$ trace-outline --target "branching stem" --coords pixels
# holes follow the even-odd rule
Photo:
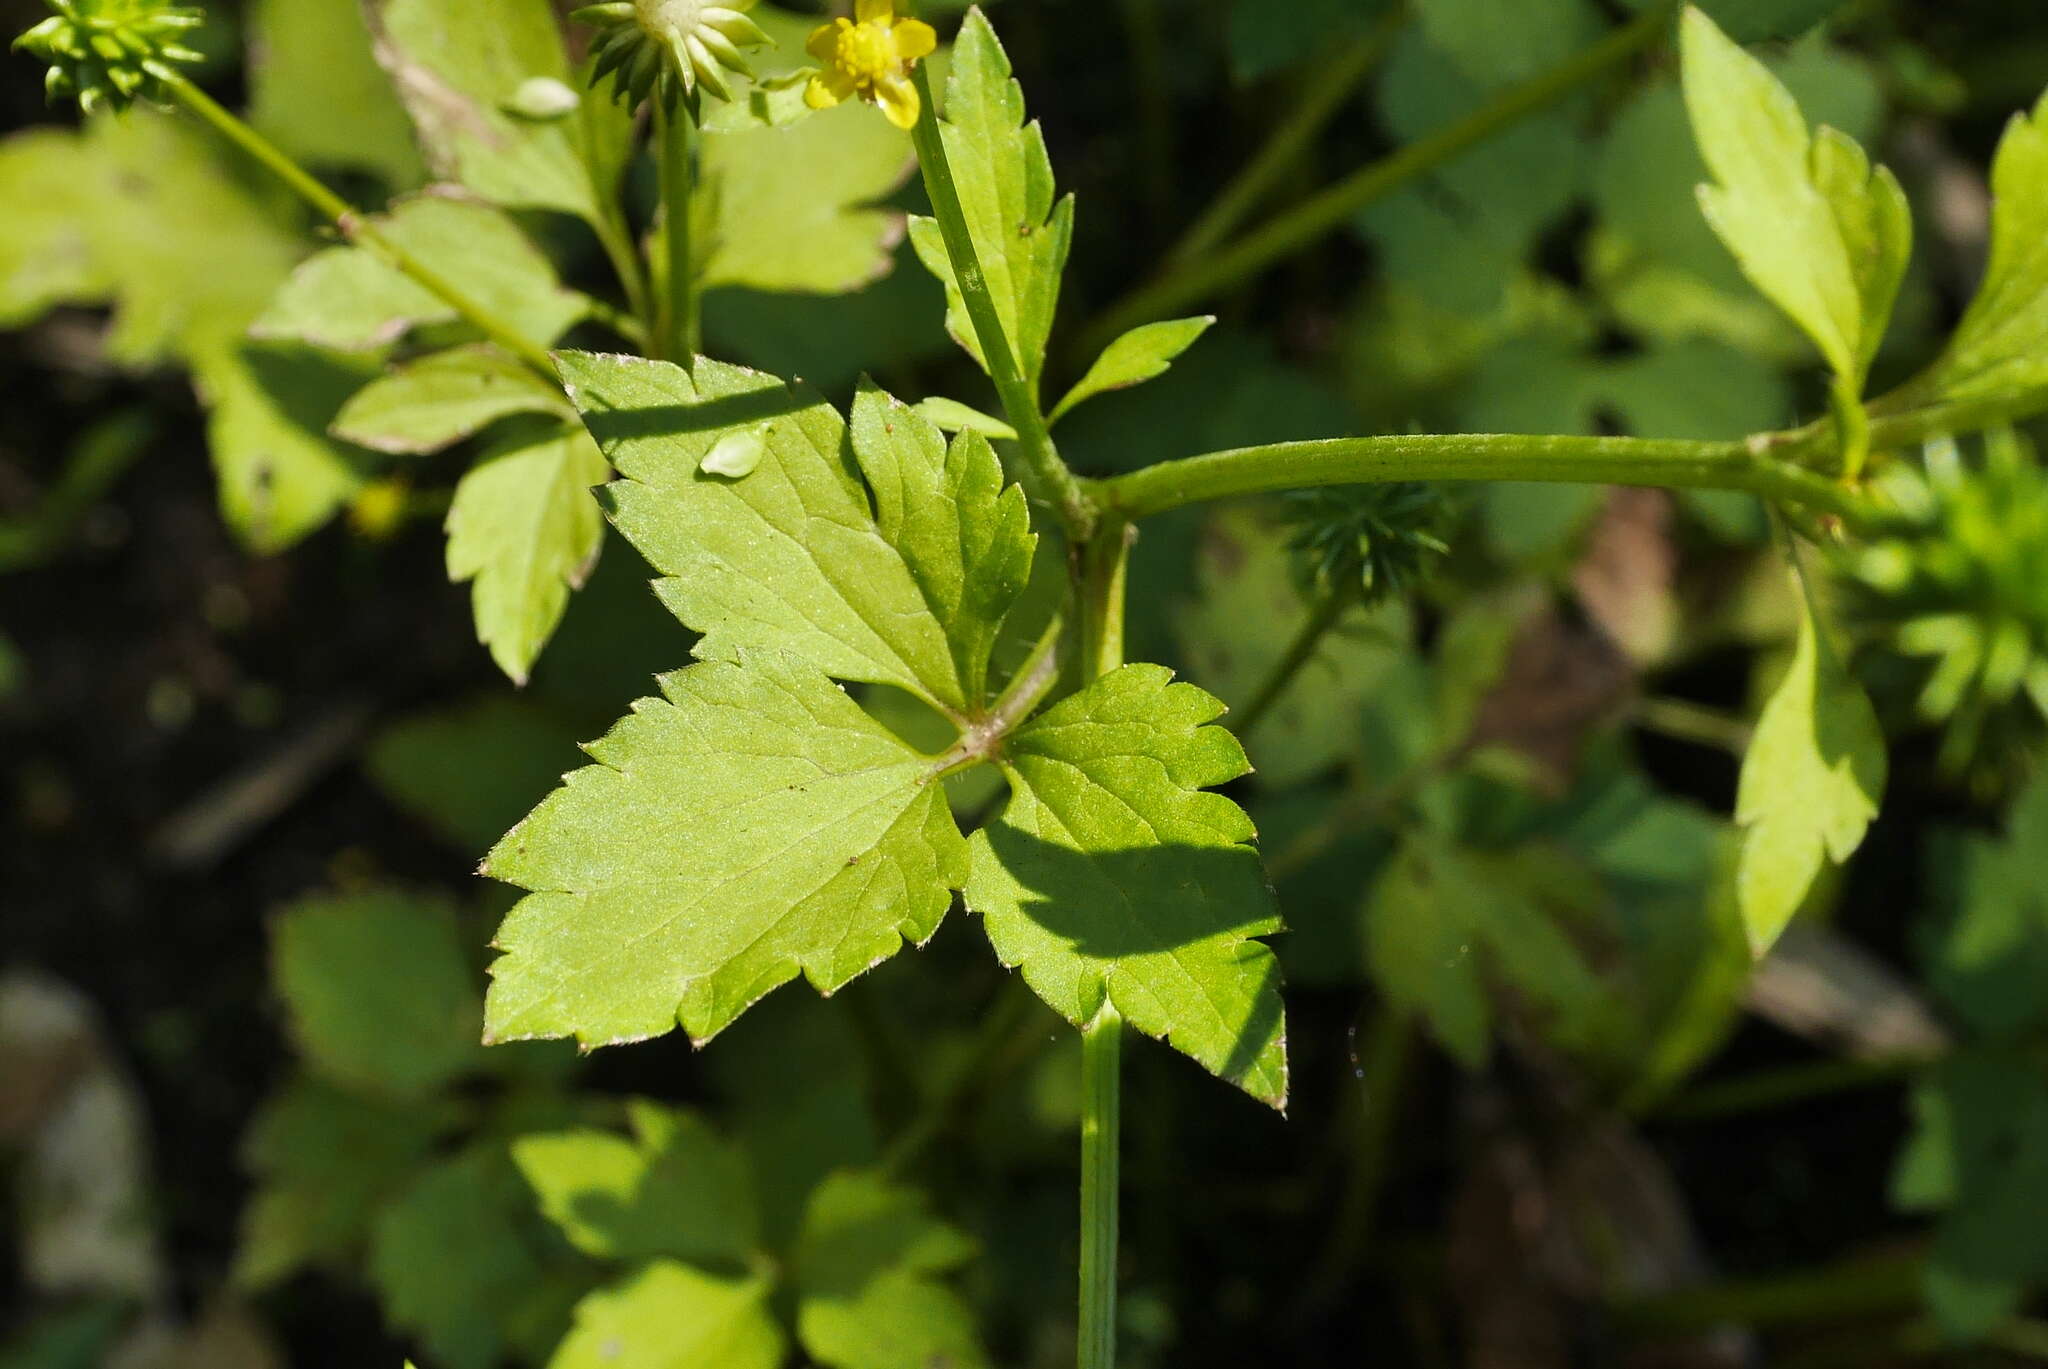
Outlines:
[[[382,232],[375,222],[360,213],[237,116],[225,109],[183,75],[168,69],[158,75],[165,89],[186,109],[243,150],[335,226],[347,240],[370,250],[452,308],[487,338],[534,369],[552,385],[559,382],[547,349],[524,335]]]

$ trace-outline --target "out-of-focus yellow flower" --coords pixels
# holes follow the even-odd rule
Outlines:
[[[410,498],[410,483],[399,477],[390,477],[364,485],[349,506],[348,515],[350,526],[363,538],[378,541],[387,540],[397,532],[406,519]]]
[[[813,108],[827,108],[855,95],[878,104],[892,123],[907,131],[915,126],[920,115],[920,98],[908,72],[914,63],[937,49],[936,32],[919,20],[896,17],[894,0],[857,0],[855,19],[840,18],[813,31],[806,49],[825,68],[806,86],[806,102]]]

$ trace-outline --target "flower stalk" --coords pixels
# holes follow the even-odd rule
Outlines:
[[[698,265],[693,242],[693,200],[697,179],[697,121],[685,104],[670,109],[658,101],[654,103],[663,223],[664,287],[658,306],[657,357],[688,366],[701,347],[701,312]]]

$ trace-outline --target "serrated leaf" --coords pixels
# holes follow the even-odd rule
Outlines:
[[[1140,384],[1164,374],[1178,356],[1194,344],[1216,321],[1213,315],[1139,325],[1109,344],[1084,376],[1056,406],[1049,418],[1053,423],[1078,404],[1099,394]]]
[[[566,353],[559,361],[572,400],[622,477],[605,491],[616,525],[666,578],[656,590],[683,623],[706,635],[695,651],[702,658],[732,660],[757,647],[791,651],[835,678],[897,685],[960,717],[984,705],[988,646],[1026,580],[1034,546],[1020,489],[1003,489],[1000,467],[986,441],[969,433],[948,445],[924,419],[877,391],[864,389],[852,428],[809,390],[702,358],[692,371],[643,359]],[[738,481],[703,472],[702,461],[734,428],[765,429],[767,453],[753,473]]]
[[[1809,602],[1801,618],[1794,657],[1786,674],[1762,712],[1742,767],[1735,817],[1746,832],[1738,875],[1738,893],[1744,921],[1758,956],[1768,950],[1798,910],[1826,862],[1842,864],[1856,851],[1876,814],[1886,781],[1887,756],[1883,737],[1871,703],[1821,633],[1814,607]]]
[[[974,1242],[928,1214],[923,1197],[870,1171],[842,1170],[827,1177],[811,1195],[793,1257],[793,1275],[798,1291],[798,1335],[810,1357],[832,1369],[924,1369],[936,1363],[972,1369],[987,1363],[971,1313],[957,1293],[933,1277],[958,1267],[975,1254]]]
[[[359,1098],[312,1081],[297,1081],[263,1105],[243,1141],[244,1161],[258,1183],[242,1214],[234,1264],[234,1282],[246,1288],[268,1287],[311,1263],[338,1259],[353,1251],[366,1234],[377,1204],[399,1188],[428,1157],[441,1121],[431,1109]]]
[[[1698,191],[1702,210],[1754,285],[1806,331],[1848,390],[1859,392],[1891,315],[1911,249],[1911,216],[1902,189],[1886,167],[1873,168],[1860,147],[1846,135],[1824,127],[1812,136],[1794,98],[1762,62],[1743,51],[1698,9],[1688,9],[1682,21],[1684,91],[1698,146],[1715,180]]]
[[[380,231],[475,302],[536,343],[550,344],[588,311],[589,299],[560,285],[552,265],[507,215],[485,204],[429,192],[398,201],[389,214],[376,219]],[[454,308],[366,248],[336,247],[317,254],[298,267],[250,329],[259,338],[298,340],[339,350],[367,350],[394,343],[416,326],[452,322],[458,317]]]
[[[588,1295],[576,1306],[574,1326],[548,1363],[550,1369],[776,1369],[785,1359],[785,1337],[768,1308],[771,1281],[762,1275],[739,1278],[712,1275],[673,1261],[653,1262],[612,1287]]]
[[[485,873],[534,891],[507,915],[485,1016],[493,1039],[573,1035],[587,1046],[641,1039],[681,1026],[699,1042],[719,1032],[762,995],[799,974],[828,994],[897,951],[932,935],[964,877],[966,853],[931,765],[874,722],[816,668],[775,651],[748,650],[742,664],[704,663],[661,679],[665,699],[646,699],[589,750],[600,764],[577,771],[491,852]]]
[[[474,581],[472,599],[478,637],[508,677],[521,684],[564,613],[571,589],[579,588],[589,575],[603,541],[603,515],[592,490],[605,480],[610,468],[585,431],[556,421],[538,419],[503,428],[456,487],[447,519],[446,567],[451,582]]]
[[[936,427],[948,433],[975,432],[991,439],[1016,440],[1018,435],[1014,427],[1002,420],[958,401],[940,397],[931,397],[912,406],[917,413]]]
[[[476,434],[502,418],[521,413],[547,413],[573,419],[577,416],[558,388],[545,383],[529,366],[484,343],[443,350],[393,368],[354,394],[335,417],[331,430],[335,436],[373,450],[397,454],[434,453]]]
[[[836,294],[856,290],[889,272],[905,228],[905,215],[880,205],[902,185],[916,165],[907,134],[855,103],[815,113],[790,127],[754,129],[705,137],[701,172],[711,208],[703,281],[705,287],[738,286],[767,291]]]
[[[560,120],[535,121],[510,112],[520,86],[538,76],[568,83],[574,81],[550,0],[363,0],[376,54],[411,116],[433,171],[500,205],[560,210],[596,223],[606,216],[610,174],[622,163],[622,149],[630,140],[631,114],[606,98],[584,98],[577,112]],[[578,149],[592,152],[588,165]]]
[[[286,1008],[291,1036],[310,1068],[330,1081],[374,1097],[418,1100],[474,1065],[478,1057],[479,1003],[450,908],[441,903],[395,891],[306,900],[283,913],[272,928],[272,978]]]
[[[957,37],[940,130],[979,263],[1010,345],[1027,379],[1035,386],[1041,371],[1072,235],[1073,197],[1055,202],[1055,182],[1041,129],[1036,122],[1026,124],[1022,87],[1013,79],[1010,61],[985,16],[976,8],[967,14]],[[911,220],[911,241],[922,263],[947,286],[949,332],[987,369],[935,219],[920,218]]]
[[[257,0],[249,14],[250,123],[299,161],[313,165],[363,168],[381,177],[389,191],[410,189],[423,179],[424,169],[411,126],[387,76],[374,59],[361,5],[330,0]]]
[[[251,344],[210,350],[195,360],[195,384],[208,406],[208,446],[218,480],[218,495],[223,518],[251,550],[280,552],[323,524],[362,487],[369,454],[330,438],[326,432],[342,404],[375,370],[371,360],[293,344]]]
[[[1991,251],[1984,281],[1941,359],[1913,389],[1930,388],[1943,400],[1965,400],[2009,393],[2048,384],[2048,96],[2044,96],[2031,115],[2016,114],[2007,128],[1993,165]]]
[[[1279,930],[1275,900],[1252,842],[1253,825],[1234,801],[1205,791],[1240,777],[1250,768],[1235,737],[1210,723],[1224,711],[1221,702],[1158,666],[1126,666],[1058,704],[1008,738],[1000,762],[1013,791],[1001,818],[975,835],[965,902],[983,916],[996,954],[1067,1020],[1085,1026],[1110,1002],[1135,1028],[1167,1042],[1265,1103],[1283,1107],[1288,1092],[1278,966],[1269,947],[1253,938]]]
[[[630,1261],[667,1255],[701,1264],[743,1265],[755,1252],[760,1234],[746,1154],[719,1137],[699,1114],[636,1099],[627,1108],[634,1139],[592,1129],[526,1135],[512,1142],[513,1159],[540,1201],[542,1211],[580,1251],[599,1258]]]
[[[501,1149],[474,1149],[433,1166],[379,1212],[373,1224],[368,1270],[389,1323],[416,1335],[437,1362],[453,1369],[488,1369],[499,1362],[507,1339],[507,1325],[541,1289],[545,1272],[528,1234],[532,1199]]]

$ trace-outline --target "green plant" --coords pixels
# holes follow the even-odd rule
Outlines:
[[[490,1363],[508,1342],[555,1365],[783,1362],[791,1333],[824,1364],[979,1363],[984,1353],[952,1276],[973,1250],[869,1143],[780,1177],[778,1218],[749,1195],[751,1160],[699,1115],[643,1101],[612,1109],[563,1083],[560,1056],[471,1050],[473,1043],[567,1038],[588,1050],[682,1031],[701,1046],[799,975],[826,996],[935,934],[957,899],[985,928],[998,960],[1080,1035],[1079,1363],[1116,1364],[1121,1077],[1127,1025],[1277,1110],[1290,1098],[1278,933],[1289,879],[1359,836],[1365,815],[1402,815],[1372,875],[1359,948],[1390,1010],[1388,1062],[1414,1022],[1474,1068],[1521,1019],[1612,1076],[1617,1096],[1652,1098],[1694,1064],[1733,1003],[1730,945],[1763,955],[1860,846],[1879,812],[1890,762],[1878,718],[1832,625],[1820,568],[1837,561],[1900,616],[1899,646],[1943,658],[1924,708],[1974,743],[2034,677],[2026,544],[1998,530],[2035,510],[2039,471],[2015,440],[1982,473],[1958,474],[1943,443],[2048,412],[2048,104],[2014,121],[2000,155],[1989,279],[1939,359],[1890,393],[1866,394],[1907,274],[1913,223],[1899,182],[1844,132],[1810,128],[1787,84],[1699,9],[1657,5],[1264,228],[1219,248],[1235,210],[1092,330],[1091,363],[1056,405],[1044,401],[1075,217],[992,22],[969,9],[933,83],[934,29],[874,0],[816,33],[797,16],[672,1],[588,6],[594,50],[574,69],[546,3],[373,2],[371,33],[443,181],[365,215],[178,71],[186,10],[78,2],[22,40],[82,106],[166,103],[270,172],[340,235],[304,260],[249,187],[192,171],[211,154],[186,125],[145,112],[16,150],[11,174],[55,187],[50,238],[7,314],[79,297],[118,300],[121,352],[189,363],[211,405],[224,511],[256,546],[282,548],[347,505],[369,529],[407,517],[401,463],[472,444],[447,508],[449,578],[473,583],[475,631],[507,677],[525,683],[613,526],[644,559],[692,657],[588,748],[591,758],[492,845],[483,872],[524,892],[496,930],[488,996],[475,1003],[453,913],[363,900],[297,909],[279,924],[277,976],[311,1077],[272,1105],[253,1145],[268,1182],[245,1253],[255,1283],[362,1243],[391,1317],[454,1366]],[[1231,446],[1087,478],[1061,454],[1077,406],[1197,363],[1211,317],[1151,321],[1162,305],[1204,297],[1659,43],[1676,22],[1707,223],[1770,306],[1754,327],[1802,334],[1829,370],[1827,418],[1729,437],[1399,433]],[[1450,500],[1445,482],[1618,486],[1756,498],[1783,548],[1792,650],[1748,738],[1731,838],[1612,759],[1558,778],[1560,808],[1528,797],[1544,756],[1492,702],[1512,652],[1558,626],[1511,593],[1451,609],[1428,657],[1412,647],[1404,601],[1515,539],[1514,508]],[[721,283],[833,293],[870,279],[896,225],[870,202],[894,190],[913,152],[931,214],[907,222],[913,251],[944,289],[946,328],[989,380],[1000,417],[944,395],[908,404],[863,377],[845,413],[808,385],[703,355],[705,290]],[[1264,607],[1202,634],[1276,637],[1241,709],[1134,656],[1131,553],[1140,529],[1197,504],[1288,491],[1291,528],[1237,525],[1210,588]],[[154,197],[249,239],[251,271],[200,306],[169,287],[198,244],[134,242],[61,200],[143,161]],[[1521,357],[1584,411],[1659,412],[1656,354],[1608,364],[1563,346]],[[1243,781],[1267,743],[1308,775],[1346,758],[1352,784],[1257,830]],[[1348,647],[1344,728],[1371,689],[1379,724],[1338,740],[1285,710],[1311,663]],[[569,219],[610,268],[603,285],[575,289],[531,215]],[[1902,1180],[1913,1203],[1970,1210],[1975,1188]],[[1421,208],[1394,200],[1374,227],[1395,254]],[[2010,1318],[2014,1282],[2000,1277],[1989,1313],[1956,1320],[1982,1332]],[[355,955],[406,968],[364,1003]],[[1602,1058],[1629,1031],[1657,1038],[1650,1060]],[[652,217],[630,205],[633,167],[655,168]],[[509,1330],[491,1309],[514,1298],[539,1310]],[[331,1152],[359,1134],[374,1160]]]

